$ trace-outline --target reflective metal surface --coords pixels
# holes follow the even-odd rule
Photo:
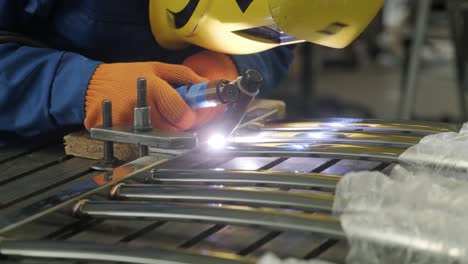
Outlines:
[[[200,205],[176,204],[162,204],[143,202],[111,202],[89,201],[83,200],[75,206],[75,210],[78,215],[109,219],[150,219],[182,221],[200,221],[212,223],[216,223],[240,225],[252,225],[265,227],[282,230],[289,230],[311,232],[338,238],[345,238],[338,220],[332,216],[308,213],[261,208],[255,208],[243,206],[233,206],[217,204],[213,204],[204,206]]]
[[[404,152],[405,148],[370,146],[364,146],[340,144],[312,144],[266,143],[245,143],[241,144],[231,144],[224,149],[224,152],[236,155],[275,155],[291,157],[302,156],[309,156],[314,155],[318,156],[339,158],[358,159],[364,159],[389,162],[396,162],[400,154]]]
[[[418,143],[422,137],[410,136],[373,133],[349,132],[334,132],[314,131],[310,132],[268,131],[257,132],[247,131],[236,133],[236,136],[231,138],[229,142],[236,143],[301,143],[305,144],[310,143],[337,144],[347,144],[383,146],[399,146],[408,147]]]
[[[215,186],[207,187],[183,186],[173,187],[153,185],[131,185],[121,184],[114,187],[111,193],[113,198],[118,199],[127,199],[143,201],[151,200],[162,201],[195,202],[218,203],[225,203],[243,205],[273,207],[291,208],[312,211],[324,211],[331,212],[333,206],[334,196],[329,194],[309,193],[299,193],[280,191],[266,190],[258,188],[238,187],[229,187]]]
[[[172,251],[163,249],[153,248],[134,247],[119,245],[112,245],[88,243],[73,243],[60,241],[56,242],[48,241],[4,241],[0,243],[0,254],[6,256],[14,256],[56,259],[83,260],[88,261],[112,261],[122,263],[147,264],[229,264],[254,263],[254,261],[234,255],[207,251],[202,255],[180,251]]]
[[[100,140],[110,141],[133,144],[165,149],[189,149],[194,148],[197,144],[197,138],[195,134],[191,133],[175,132],[163,131],[154,129],[147,132],[140,132],[136,133],[132,128],[126,127],[114,127],[110,128],[91,128],[90,132],[92,138]]]
[[[327,188],[334,189],[336,185],[341,178],[340,176],[315,173],[292,173],[277,171],[242,171],[220,170],[203,170],[199,169],[187,170],[165,169],[157,169],[152,172],[152,181],[166,183],[180,183],[184,184],[193,183],[226,184],[252,185],[259,184],[267,186],[272,186],[289,187],[298,189],[309,188]]]
[[[458,132],[460,126],[451,124],[410,121],[392,121],[372,120],[360,119],[338,118],[332,119],[323,119],[314,121],[306,122],[280,123],[275,123],[265,124],[257,123],[250,126],[250,128],[265,131],[334,131],[345,132],[360,131],[371,132],[388,133],[390,132],[399,134],[404,133],[411,133],[425,135],[429,134],[454,131]]]
[[[109,187],[126,179],[138,173],[142,172],[167,161],[167,159],[163,160],[158,160],[152,156],[147,156],[121,166],[116,168],[111,171],[97,175],[83,183],[73,186],[58,194],[36,202],[29,206],[24,208],[20,211],[16,211],[12,214],[0,214],[0,234],[4,233],[12,229],[59,209],[63,208],[72,204],[84,197],[92,194]]]

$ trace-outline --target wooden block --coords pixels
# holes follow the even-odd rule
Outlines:
[[[87,131],[80,131],[69,134],[64,137],[65,150],[66,154],[78,157],[93,159],[99,160],[103,158],[103,142],[98,140],[92,139]],[[117,141],[114,145],[114,154],[117,159],[124,161],[131,161],[139,158],[138,147],[134,145],[123,143],[117,143]]]

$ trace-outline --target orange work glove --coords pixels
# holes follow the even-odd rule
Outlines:
[[[210,80],[219,80],[223,79],[228,80],[233,80],[237,78],[239,74],[235,65],[229,56],[227,55],[210,51],[203,51],[187,58],[183,63],[183,65],[187,66],[197,73],[197,74]],[[197,119],[196,124],[204,124],[210,120],[220,116],[226,106],[221,105],[216,107],[195,110]]]
[[[84,124],[86,128],[97,127],[102,125],[102,99],[112,100],[113,125],[133,125],[133,109],[137,101],[137,95],[136,88],[137,78],[142,77],[146,78],[147,82],[147,98],[148,104],[151,108],[151,120],[153,127],[168,130],[187,130],[210,120],[204,116],[201,118],[197,117],[198,112],[192,110],[169,83],[179,86],[207,81],[207,79],[200,76],[188,67],[181,65],[175,65],[156,62],[143,62],[139,63],[124,63],[102,64],[97,68],[89,83],[85,101],[85,117]]]

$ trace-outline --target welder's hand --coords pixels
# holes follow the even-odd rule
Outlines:
[[[103,99],[112,100],[113,125],[133,125],[133,110],[137,101],[137,94],[136,90],[137,78],[142,77],[146,78],[147,82],[147,98],[148,104],[151,108],[151,120],[153,127],[168,130],[186,130],[201,125],[209,120],[204,117],[198,118],[199,114],[191,109],[184,101],[170,84],[179,85],[179,86],[207,81],[207,79],[200,76],[188,67],[181,65],[175,65],[156,62],[144,62],[140,63],[124,63],[102,64],[97,68],[89,83],[85,103],[85,117],[84,124],[86,128],[97,127],[102,125],[102,111],[101,107]]]
[[[210,51],[203,51],[187,58],[182,64],[192,69],[197,74],[210,80],[219,80],[224,79],[229,81],[236,79],[239,75],[237,68],[229,56],[227,55]],[[226,106],[221,105],[220,106],[211,108],[199,109],[196,110],[197,116],[197,123],[203,124],[212,119],[220,116]]]

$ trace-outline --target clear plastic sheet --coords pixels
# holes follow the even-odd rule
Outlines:
[[[402,154],[403,166],[396,166],[389,177],[379,172],[370,172],[350,173],[341,180],[337,187],[334,208],[335,214],[339,217],[349,241],[350,249],[346,263],[356,264],[375,263],[423,264],[442,263],[468,263],[468,174],[464,165],[468,159],[468,131],[466,125],[460,133],[445,133],[426,137],[417,145]]]
[[[317,260],[300,260],[291,258],[283,260],[271,253],[267,253],[257,261],[257,264],[331,264],[333,263]]]
[[[420,143],[412,147],[403,153],[399,158],[400,163],[408,169],[414,171],[427,171],[432,174],[452,177],[456,177],[461,179],[466,180],[466,175],[468,171],[468,124],[465,124],[462,128],[459,133],[450,132],[432,135],[423,138]]]

